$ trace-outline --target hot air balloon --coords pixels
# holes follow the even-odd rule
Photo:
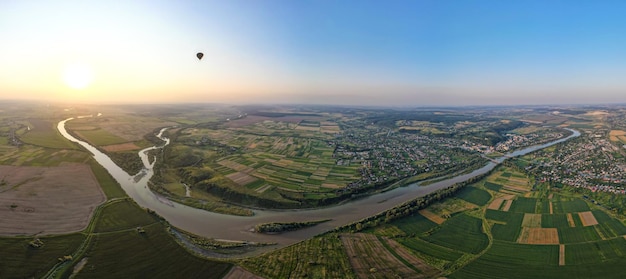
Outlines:
[[[196,56],[200,61],[202,59],[203,55],[203,53],[202,52],[198,52],[196,55]]]

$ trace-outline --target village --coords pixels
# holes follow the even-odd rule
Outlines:
[[[601,131],[588,131],[577,139],[558,145],[554,151],[542,150],[527,156],[531,160],[527,170],[536,175],[540,182],[558,183],[575,187],[586,188],[594,192],[599,191],[626,194],[623,182],[626,181],[626,165],[620,157],[622,157],[620,148],[612,144]]]

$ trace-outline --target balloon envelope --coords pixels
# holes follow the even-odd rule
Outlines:
[[[203,56],[203,53],[202,52],[198,52],[196,55],[199,60],[201,60]]]

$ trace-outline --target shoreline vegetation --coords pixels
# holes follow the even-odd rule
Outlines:
[[[259,224],[254,227],[254,231],[258,233],[271,234],[277,234],[289,231],[293,231],[310,227],[325,222],[333,220],[331,219],[325,219],[323,220],[312,221],[302,222],[291,222],[285,223],[279,222],[275,222]]]
[[[216,239],[200,236],[175,227],[170,226],[166,229],[182,247],[194,254],[212,259],[221,259],[231,257],[234,255],[243,254],[252,250],[262,247],[276,245],[277,243],[272,242],[264,243],[260,242],[242,241],[226,240]]]
[[[453,184],[448,187],[444,188],[406,202],[389,209],[343,226],[338,227],[320,235],[325,235],[330,233],[347,232],[359,232],[369,228],[375,227],[383,223],[387,223],[400,218],[411,215],[419,210],[423,209],[436,202],[451,196],[466,186],[477,182],[493,173],[495,168],[485,173],[475,176],[464,181]]]
[[[172,201],[192,207],[216,213],[233,215],[240,216],[254,216],[254,212],[250,209],[226,203],[215,201],[210,201],[202,199],[198,199],[187,197],[182,197],[174,194],[170,192],[166,189],[153,183],[148,183],[148,187],[153,191],[159,194]]]

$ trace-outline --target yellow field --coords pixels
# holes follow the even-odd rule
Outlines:
[[[609,134],[609,139],[612,141],[619,141],[626,142],[626,131],[620,130],[611,130]]]

